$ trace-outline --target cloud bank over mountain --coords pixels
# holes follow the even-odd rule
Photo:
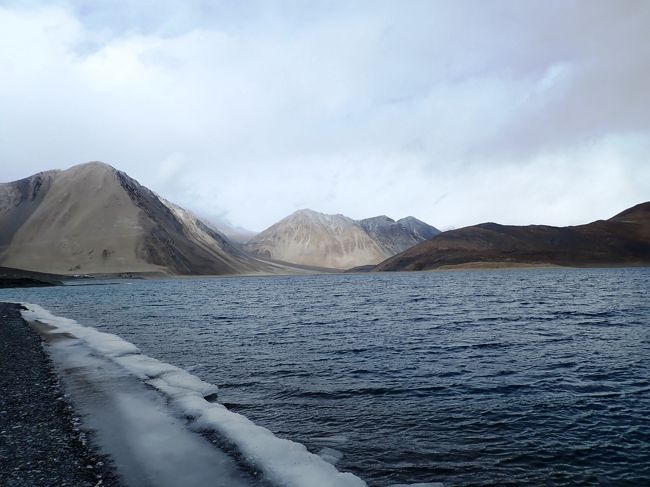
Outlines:
[[[514,224],[545,222],[560,225],[589,221],[647,199],[650,194],[650,94],[650,4],[644,1],[444,2],[311,2],[300,5],[281,2],[69,2],[3,2],[0,6],[0,106],[0,181],[10,181],[37,171],[100,159],[118,166],[151,188],[204,216],[220,218],[258,231],[302,206],[358,218],[371,214],[416,215],[443,228],[491,220]]]

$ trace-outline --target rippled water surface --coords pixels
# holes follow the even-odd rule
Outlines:
[[[357,474],[371,485],[440,481],[448,485],[650,485],[650,269],[563,269],[286,277],[251,277],[118,282],[101,285],[0,291],[0,298],[33,302],[85,324],[117,334],[139,346],[144,353],[185,368],[205,380],[220,385],[220,401],[279,435],[304,443],[313,452],[343,453],[336,467]]]

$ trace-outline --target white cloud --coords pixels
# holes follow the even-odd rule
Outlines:
[[[69,1],[50,6],[0,6],[0,180],[13,180],[41,170],[101,159],[124,170],[164,196],[203,214],[225,217],[235,223],[259,230],[301,206],[360,218],[383,213],[396,217],[412,214],[443,228],[490,220],[515,223],[569,224],[603,217],[650,197],[650,182],[645,155],[650,144],[650,96],[650,44],[645,27],[650,19],[648,3],[631,1],[624,7],[612,1],[563,3],[495,2],[489,7],[474,2],[346,3],[310,4],[310,9],[266,2],[239,7],[211,2],[159,2],[156,9],[137,1],[114,5]]]

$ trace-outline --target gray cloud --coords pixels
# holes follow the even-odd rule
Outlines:
[[[493,220],[509,223],[576,223],[602,217],[650,197],[650,168],[646,158],[650,144],[650,34],[650,3],[642,1],[508,2],[269,2],[88,2],[64,0],[58,2],[0,3],[0,107],[0,180],[16,179],[40,170],[99,159],[119,167],[165,196],[204,215],[213,215],[259,230],[301,206],[358,217],[384,213],[397,217],[413,214],[443,228]]]

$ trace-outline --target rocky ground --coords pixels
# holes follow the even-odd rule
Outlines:
[[[87,434],[80,430],[73,410],[62,390],[48,357],[41,344],[41,339],[21,318],[19,305],[0,302],[0,485],[9,487],[20,486],[121,486],[111,467],[109,460],[97,452],[88,442]]]

